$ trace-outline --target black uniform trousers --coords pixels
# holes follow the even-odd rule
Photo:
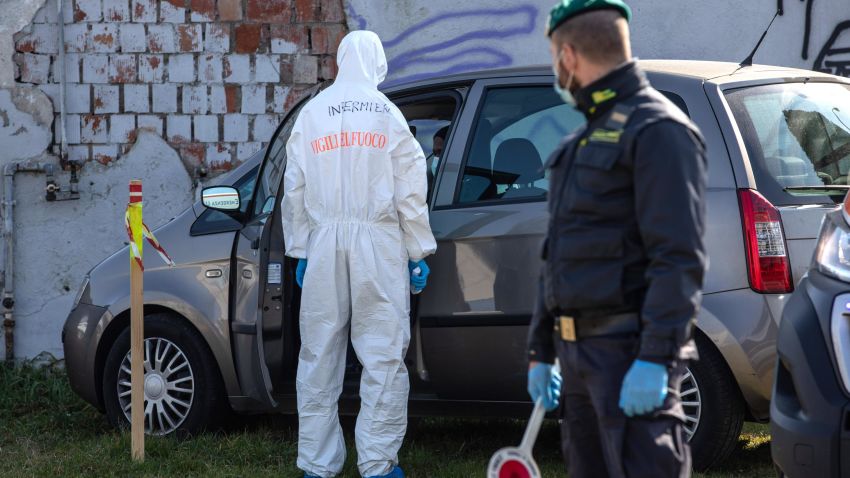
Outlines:
[[[639,340],[637,335],[584,337],[575,342],[555,340],[563,379],[561,405],[562,420],[561,429],[564,457],[568,465],[570,478],[639,477],[689,477],[691,469],[691,457],[681,419],[684,418],[677,389],[685,368],[681,363],[668,372],[669,393],[662,407],[654,413],[639,417],[628,418],[619,407],[620,391],[624,376],[637,356]]]

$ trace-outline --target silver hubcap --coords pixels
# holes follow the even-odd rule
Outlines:
[[[691,440],[699,425],[701,414],[701,397],[698,383],[689,368],[686,371],[680,383],[680,396],[686,420],[684,427],[689,441]]]
[[[181,425],[191,409],[195,392],[193,371],[185,354],[174,343],[162,338],[147,338],[144,342],[144,385],[145,433],[153,435],[165,435],[171,433]],[[118,372],[117,390],[119,403],[128,421],[131,415],[131,383],[130,354],[128,350]]]

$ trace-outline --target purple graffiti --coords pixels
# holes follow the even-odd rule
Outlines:
[[[367,23],[366,19],[355,11],[352,5],[346,2],[345,9],[347,17],[356,21],[358,25],[358,29],[362,30],[366,29]]]
[[[500,38],[506,33],[510,35],[519,33],[524,34],[532,32],[534,28],[534,21],[538,12],[536,7],[532,5],[520,5],[515,7],[500,9],[478,9],[444,13],[436,15],[412,26],[395,37],[383,43],[386,48],[393,48],[412,35],[441,22],[465,18],[470,18],[482,20],[492,16],[491,20],[503,20],[505,16],[511,16],[515,14],[526,15],[526,24],[518,29],[503,30],[489,29],[496,25],[488,25],[488,29],[478,31],[484,33],[488,33],[488,38]]]
[[[425,73],[402,74],[386,82],[384,86],[432,77],[469,71],[510,66],[513,62],[512,57],[506,52],[492,46],[493,41],[532,33],[536,30],[535,21],[539,10],[533,5],[526,4],[505,8],[489,8],[465,10],[437,14],[413,25],[394,37],[383,42],[386,49],[402,47],[406,40],[421,36],[426,29],[433,27],[438,28],[442,25],[460,20],[468,24],[485,26],[434,43],[418,46],[393,55],[388,62],[388,67],[391,72],[402,72],[411,66],[426,65],[431,69]],[[348,16],[355,21],[362,30],[368,27],[366,19],[355,11],[354,7],[349,2],[347,9]],[[446,50],[459,47],[463,48],[446,54]]]
[[[463,72],[502,67],[512,64],[512,58],[505,53],[493,48],[485,47],[476,47],[467,49],[444,55],[430,55],[426,58],[423,58],[423,61],[434,64],[459,59],[464,60],[448,67],[432,70],[426,73],[411,74],[385,82],[383,86],[391,86],[396,84]],[[491,57],[489,60],[480,58],[482,55]],[[476,58],[464,59],[474,54]]]

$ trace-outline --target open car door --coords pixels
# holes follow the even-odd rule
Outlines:
[[[285,276],[287,272],[283,258],[284,247],[279,212],[282,181],[286,165],[286,145],[298,113],[305,104],[330,83],[326,82],[313,88],[309,95],[289,111],[271,139],[258,175],[248,212],[250,218],[235,239],[232,261],[230,324],[235,363],[243,395],[257,403],[259,409],[274,408],[278,406],[272,392],[282,384],[285,371],[285,362],[284,332],[284,312],[286,304],[290,306],[292,294],[283,294],[284,289],[292,290]]]

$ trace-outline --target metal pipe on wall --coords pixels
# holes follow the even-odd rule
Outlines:
[[[69,190],[63,191],[55,179],[56,167],[52,164],[30,160],[7,164],[3,169],[3,198],[0,204],[0,213],[3,219],[3,230],[2,237],[5,242],[4,255],[0,264],[3,276],[3,294],[2,298],[4,335],[5,339],[5,361],[10,362],[15,359],[14,344],[15,313],[14,276],[14,209],[15,205],[14,192],[14,176],[18,173],[44,173],[46,177],[45,198],[47,202],[79,199],[77,172],[80,166],[76,161],[67,162],[67,143],[65,123],[65,61],[63,0],[57,0],[59,37],[60,102],[58,106],[60,110],[61,143],[60,164],[70,168],[70,177]]]
[[[61,142],[60,161],[65,162],[68,157],[67,148],[66,125],[66,81],[65,56],[64,27],[63,0],[57,0],[59,37],[59,44],[58,48],[59,56],[59,69],[60,83],[59,92],[60,102],[59,106],[60,110],[60,120]]]
[[[15,323],[14,308],[15,304],[14,285],[14,223],[13,218],[15,202],[14,197],[14,175],[20,172],[45,173],[52,177],[53,171],[53,165],[45,165],[38,162],[22,162],[9,164],[4,167],[3,174],[4,178],[3,187],[2,215],[4,220],[3,235],[5,246],[3,261],[4,281],[4,287],[2,303],[4,320],[3,320],[5,343],[5,359],[8,363],[15,359],[14,348],[14,333]]]

